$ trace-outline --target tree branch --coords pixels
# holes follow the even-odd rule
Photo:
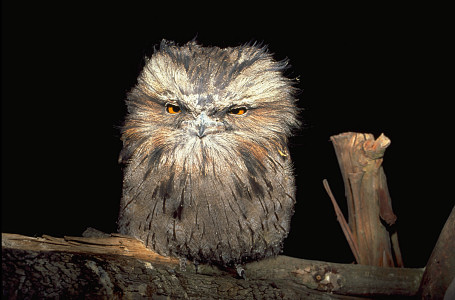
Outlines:
[[[224,270],[208,265],[188,265],[185,271],[180,269],[178,259],[161,256],[149,250],[139,240],[115,234],[109,237],[94,238],[80,237],[55,238],[48,236],[38,238],[2,233],[2,266],[3,296],[10,298],[35,297],[39,298],[58,297],[63,298],[98,297],[112,299],[135,297],[150,297],[169,296],[173,298],[234,299],[248,299],[252,298],[271,299],[279,298],[290,299],[356,299],[356,297],[393,295],[410,296],[416,295],[424,269],[380,268],[371,266],[340,264],[306,260],[281,256],[247,264],[245,268],[248,280],[238,279],[233,270]]]
[[[455,218],[455,206],[451,212],[441,232],[426,266],[421,283],[420,292],[422,299],[454,299],[455,295],[455,288],[454,285],[448,293],[452,296],[444,298],[444,295],[450,284],[455,285]]]
[[[324,178],[323,183],[324,187],[330,198],[334,207],[335,212],[337,216],[337,220],[339,221],[340,225],[349,245],[357,263],[359,263],[360,259],[359,253],[358,246],[349,227],[348,223],[347,223],[341,210],[339,207],[337,202],[331,190],[327,180],[325,179]]]

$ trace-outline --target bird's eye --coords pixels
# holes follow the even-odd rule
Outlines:
[[[236,115],[242,115],[246,113],[247,112],[247,108],[245,107],[239,107],[237,108],[233,108],[229,110],[229,114]]]
[[[170,114],[177,114],[181,112],[181,108],[177,105],[172,104],[168,103],[165,107],[166,107],[166,112]]]

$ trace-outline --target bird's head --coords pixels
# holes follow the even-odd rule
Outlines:
[[[129,94],[127,102],[128,112],[122,136],[124,147],[120,157],[122,161],[127,161],[135,155],[147,162],[150,168],[172,163],[175,167],[200,169],[201,164],[221,160],[234,165],[240,156],[241,161],[253,158],[259,162],[274,152],[285,156],[287,138],[290,134],[292,128],[298,125],[295,103],[293,81],[282,75],[288,61],[275,61],[266,48],[254,45],[245,45],[231,48],[203,47],[194,42],[190,42],[183,46],[178,46],[171,42],[163,41],[159,49],[148,59],[136,85]]]

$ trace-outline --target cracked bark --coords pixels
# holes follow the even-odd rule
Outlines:
[[[372,297],[392,295],[413,296],[417,293],[423,269],[381,268],[369,266],[340,264],[306,260],[281,256],[247,264],[245,268],[248,280],[244,280],[237,277],[234,270],[223,270],[207,265],[199,265],[197,269],[189,263],[185,271],[181,270],[177,259],[160,256],[149,250],[139,241],[129,237],[115,235],[99,238],[72,237],[58,238],[49,237],[35,238],[12,234],[2,234],[2,268],[3,296],[10,299],[37,298],[63,298],[67,299],[82,298],[127,299],[145,298],[160,299],[168,296],[174,299],[312,299],[356,299],[360,297]]]

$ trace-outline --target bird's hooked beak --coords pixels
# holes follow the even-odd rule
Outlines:
[[[222,123],[212,119],[203,111],[196,118],[194,122],[194,126],[196,133],[196,135],[200,138],[202,138],[209,134],[215,133],[220,131],[220,126],[224,125]]]

